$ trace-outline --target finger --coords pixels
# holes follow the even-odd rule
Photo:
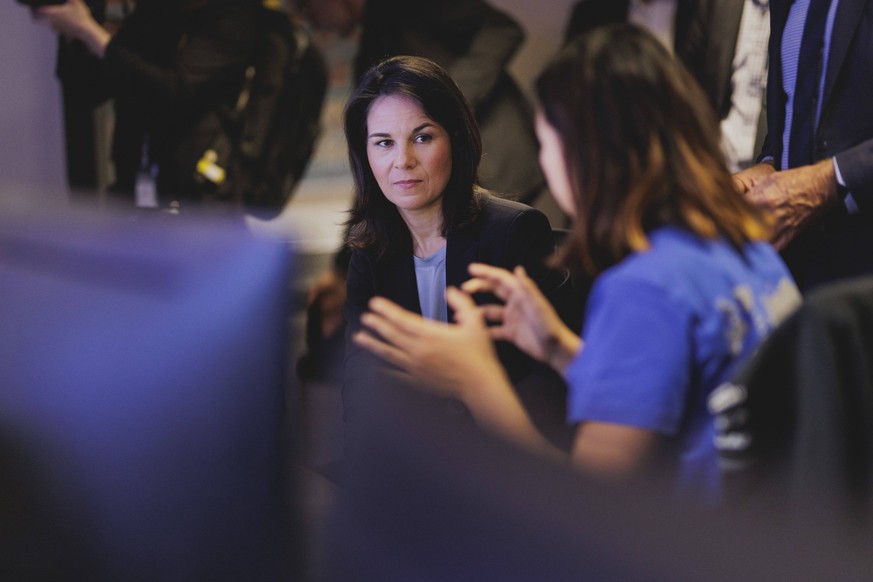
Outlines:
[[[409,311],[389,300],[382,297],[374,297],[369,301],[368,305],[372,313],[377,314],[397,328],[407,334],[412,335],[420,334],[428,325],[434,323],[426,321],[421,315]]]
[[[514,273],[517,279],[521,282],[523,286],[529,290],[538,290],[538,287],[534,281],[528,275],[525,268],[520,265],[514,269]]]
[[[479,308],[469,295],[455,287],[448,287],[446,291],[446,298],[448,305],[455,311],[455,319],[457,323],[462,324],[484,325],[483,317],[479,310]]]
[[[500,323],[504,321],[505,313],[505,307],[501,305],[496,305],[493,304],[489,305],[479,306],[479,310],[482,315],[487,321],[495,323]]]
[[[739,194],[745,194],[749,190],[748,186],[745,181],[733,175],[732,179],[734,187]]]
[[[475,278],[481,279],[489,284],[487,291],[492,293],[502,300],[506,300],[511,293],[516,283],[516,277],[508,270],[479,263],[472,263],[468,269],[471,275]]]
[[[480,278],[490,282],[495,285],[511,283],[513,278],[512,273],[506,269],[480,263],[471,263],[468,268],[468,272],[474,277]]]
[[[495,284],[492,281],[477,277],[469,279],[461,284],[461,289],[468,294],[485,293],[494,293]]]
[[[409,334],[389,320],[378,314],[367,312],[362,315],[360,319],[361,324],[369,330],[376,333],[386,342],[395,346],[404,345],[408,345],[411,340]]]
[[[542,303],[548,301],[543,294],[534,280],[528,276],[524,267],[519,266],[513,271],[518,281],[517,290],[523,292],[528,300],[532,300],[537,303]]]
[[[355,344],[394,365],[408,371],[411,360],[407,354],[394,346],[390,345],[363,331],[359,331],[353,335],[352,339]]]

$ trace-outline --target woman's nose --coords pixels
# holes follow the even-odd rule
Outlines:
[[[396,154],[394,162],[395,169],[407,169],[413,167],[415,164],[415,160],[414,153],[410,145],[400,145],[396,150]]]

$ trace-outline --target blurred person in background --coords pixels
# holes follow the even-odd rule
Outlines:
[[[139,0],[134,10],[115,31],[101,24],[82,0],[68,0],[63,4],[33,8],[34,17],[71,41],[78,41],[100,61],[96,74],[98,98],[113,98],[115,118],[112,151],[115,179],[109,192],[124,205],[155,206],[175,210],[181,206],[211,202],[218,208],[234,206],[232,200],[211,200],[204,176],[212,170],[204,155],[217,132],[221,130],[219,117],[213,114],[217,108],[232,109],[243,86],[246,68],[256,49],[258,0]],[[88,81],[77,80],[67,77],[66,83]]]
[[[737,187],[756,203],[776,217],[773,239],[803,292],[844,279],[873,274],[873,224],[870,207],[873,190],[873,110],[864,104],[869,97],[873,64],[873,0],[772,0],[768,79],[767,110],[768,132],[757,163],[735,175]]]
[[[598,26],[627,22],[646,28],[685,64],[701,86],[719,118],[722,143],[730,171],[735,172],[753,164],[766,134],[766,118],[764,104],[767,75],[767,47],[769,39],[769,0],[579,0],[574,4],[565,33],[565,42]]]

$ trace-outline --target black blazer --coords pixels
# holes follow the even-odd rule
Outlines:
[[[784,256],[802,289],[807,289],[816,284],[840,278],[873,272],[873,116],[873,110],[868,103],[873,90],[873,0],[841,0],[835,18],[824,89],[820,122],[816,129],[814,143],[816,160],[835,156],[846,184],[861,212],[850,216],[842,204],[830,209],[821,221],[811,227],[789,246]],[[772,156],[778,167],[782,158],[782,139],[785,117],[786,96],[782,88],[782,71],[780,50],[783,31],[791,5],[791,0],[771,0],[771,27],[767,106],[768,134],[762,149],[762,156]]]
[[[448,286],[457,286],[470,278],[467,269],[471,262],[480,262],[509,269],[522,265],[571,326],[576,324],[566,307],[572,304],[571,289],[564,274],[545,266],[544,261],[554,250],[553,234],[547,218],[540,211],[519,203],[490,196],[485,199],[483,213],[478,221],[449,235],[446,250],[446,282]],[[353,426],[373,396],[374,384],[384,383],[383,365],[367,352],[357,347],[350,339],[360,328],[360,317],[366,311],[369,299],[377,295],[387,298],[416,313],[421,313],[414,269],[412,248],[377,258],[370,252],[357,250],[352,253],[347,279],[345,371],[342,392],[347,444],[355,439]],[[537,363],[506,342],[498,342],[498,354],[512,381],[517,385],[532,375],[538,375],[538,384],[555,382],[556,378],[545,369],[545,365]],[[489,302],[489,297],[476,297],[478,303]],[[557,420],[553,409],[548,415]],[[563,406],[563,394],[558,400]]]

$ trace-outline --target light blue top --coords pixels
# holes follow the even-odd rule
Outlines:
[[[447,322],[447,305],[445,297],[446,283],[446,270],[445,266],[446,256],[446,246],[444,245],[439,251],[426,258],[414,257],[415,273],[422,316],[426,318],[438,321]]]

